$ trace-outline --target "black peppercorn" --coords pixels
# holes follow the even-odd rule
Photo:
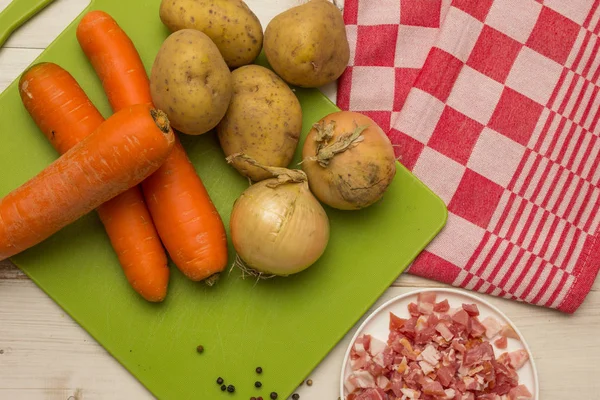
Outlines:
[[[231,393],[233,393],[235,391],[235,387],[233,385],[229,385],[227,388],[227,391]]]
[[[223,378],[219,377],[216,382],[220,385],[223,384],[224,381]]]
[[[259,374],[263,373],[262,372],[262,368],[261,367],[257,367],[256,369],[256,373]]]
[[[257,400],[256,397],[251,397],[250,400]]]
[[[272,392],[270,395],[270,398],[274,400],[278,398],[278,394],[276,392]]]
[[[223,384],[222,386],[221,384],[221,389],[222,391],[226,391],[227,387],[227,386]]]
[[[201,345],[197,346],[197,352],[199,353],[203,353],[204,349],[205,348]]]
[[[260,381],[256,381],[254,385],[255,385],[256,388],[260,388],[262,385],[262,384]]]
[[[297,400],[300,399],[300,395],[296,393],[295,392],[292,396],[292,398],[293,400]]]

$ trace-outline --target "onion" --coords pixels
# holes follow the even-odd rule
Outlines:
[[[234,204],[230,220],[230,232],[233,245],[237,253],[236,265],[250,275],[264,278],[271,276],[287,276],[304,270],[316,262],[324,252],[329,240],[329,221],[324,209],[310,191],[305,172],[298,170],[262,166],[248,156],[237,154],[227,158],[228,162],[241,159],[265,170],[275,177],[254,184],[244,191]]]
[[[360,113],[345,111],[329,114],[313,126],[304,144],[302,156],[302,169],[306,172],[311,190],[320,201],[334,208],[344,210],[354,210],[367,207],[381,199],[395,176],[396,170],[396,161],[392,144],[381,128],[370,118]]]

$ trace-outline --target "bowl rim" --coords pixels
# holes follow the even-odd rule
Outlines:
[[[371,320],[379,315],[383,309],[387,307],[391,304],[400,300],[425,292],[447,293],[465,296],[483,304],[499,314],[505,319],[520,337],[523,344],[523,348],[527,351],[532,367],[534,374],[534,399],[539,400],[539,382],[538,373],[534,358],[529,346],[522,334],[510,318],[496,306],[469,291],[453,288],[435,288],[421,288],[393,297],[385,302],[368,315],[368,316],[357,329],[348,346],[343,359],[340,378],[340,399],[345,400],[345,396],[344,377],[351,350],[357,338],[362,332],[364,328]]]

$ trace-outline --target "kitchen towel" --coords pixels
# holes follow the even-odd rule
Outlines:
[[[380,124],[394,144],[399,161],[441,197],[448,206],[449,218],[446,227],[410,267],[409,272],[456,286],[574,313],[589,292],[600,267],[600,136],[600,0],[345,0],[344,15],[351,48],[350,65],[338,83],[338,107],[367,114]]]

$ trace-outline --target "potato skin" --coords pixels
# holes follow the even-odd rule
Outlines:
[[[265,30],[264,43],[265,54],[274,71],[288,83],[301,87],[318,87],[334,81],[344,72],[349,60],[350,52],[343,18],[339,9],[327,0],[313,0],[308,3],[290,9],[274,17]]]
[[[258,18],[242,0],[162,0],[160,5],[159,14],[161,21],[173,32],[183,29],[195,29],[201,31],[211,38],[218,48],[228,66],[234,68],[252,63],[257,57],[262,49],[263,39],[263,32],[261,24]]]
[[[298,99],[285,82],[270,70],[258,65],[248,65],[232,71],[233,89],[233,96],[227,113],[217,128],[220,144],[226,156],[241,152],[253,158],[263,166],[285,167],[289,165],[297,147],[302,127],[302,111]],[[242,161],[234,161],[232,165],[243,175],[255,181],[273,177],[265,171]]]
[[[208,132],[216,126],[226,113],[232,94],[231,73],[217,48],[207,35],[197,30],[185,29],[171,34],[162,45],[154,61],[150,80],[152,100],[156,107],[166,112],[173,128],[183,133],[191,135],[198,135]]]

